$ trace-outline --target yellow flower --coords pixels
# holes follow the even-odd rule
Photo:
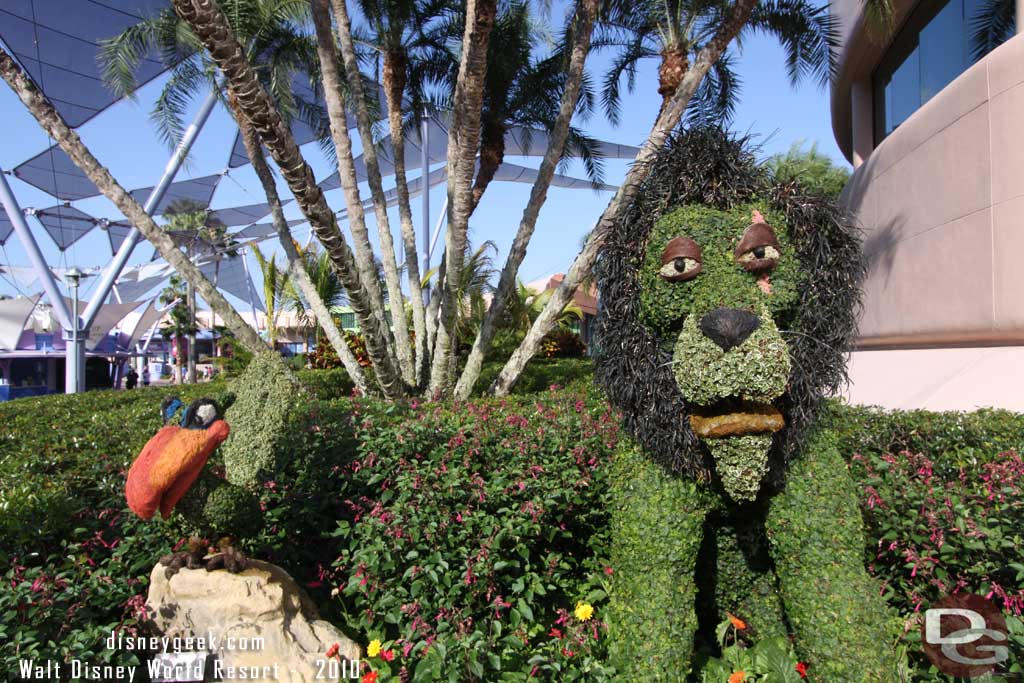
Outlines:
[[[584,622],[589,620],[593,615],[594,609],[590,604],[583,602],[578,602],[574,611],[574,614],[577,619]]]
[[[373,639],[369,644],[367,650],[367,657],[373,658],[378,656],[382,649],[382,642],[378,639]]]

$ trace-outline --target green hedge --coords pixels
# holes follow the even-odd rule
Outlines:
[[[610,619],[606,582],[626,579],[629,572],[608,559],[610,460],[617,441],[616,419],[586,383],[551,392],[549,384],[569,384],[588,372],[586,362],[533,364],[525,386],[543,386],[541,393],[459,404],[400,404],[333,398],[346,392],[322,374],[317,394],[331,398],[307,402],[288,419],[283,434],[298,457],[260,490],[263,527],[246,549],[283,566],[306,585],[325,616],[363,643],[378,636],[397,656],[391,665],[375,658],[372,665],[396,679],[403,665],[411,679],[432,680],[441,668],[463,680],[551,680],[629,680],[610,671],[604,625]],[[21,657],[136,662],[133,654],[106,650],[102,642],[112,628],[136,629],[152,563],[181,539],[173,524],[140,521],[124,509],[123,487],[127,466],[160,424],[160,398],[174,392],[186,400],[227,392],[223,382],[202,385],[23,399],[0,405],[0,615],[0,666],[11,672]],[[912,653],[914,595],[930,600],[939,571],[963,576],[972,590],[992,591],[992,578],[1007,596],[1017,595],[1024,577],[1008,565],[1024,543],[1018,461],[1008,450],[1024,441],[1024,417],[994,410],[971,414],[887,413],[835,406],[825,418],[859,488],[866,525],[865,559],[887,587],[886,599],[908,620]],[[955,518],[940,527],[954,552],[915,571],[901,551],[929,552],[920,511],[931,485],[953,491],[952,502],[977,516],[994,509],[983,540],[954,536]],[[932,480],[916,473],[925,462],[899,454],[907,446],[931,462]],[[986,500],[993,474],[1008,486],[1003,500]],[[917,656],[916,681],[942,679]],[[582,600],[596,609],[588,622],[575,618],[573,607]],[[894,534],[901,546],[879,557],[880,541]],[[736,543],[719,539],[722,558],[735,551]],[[871,486],[887,504],[872,508]],[[1024,626],[1012,643],[1024,648]],[[647,617],[662,607],[649,604]]]
[[[981,465],[1010,450],[1024,453],[1024,415],[1004,410],[984,409],[972,412],[887,411],[874,407],[850,406],[833,400],[822,417],[823,425],[835,433],[839,450],[848,457],[855,453],[873,456],[904,451],[928,454],[938,459],[938,465],[947,472]]]

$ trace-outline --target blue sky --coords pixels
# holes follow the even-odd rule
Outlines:
[[[809,81],[793,89],[786,76],[782,51],[773,40],[759,35],[747,37],[735,63],[742,82],[740,102],[732,129],[753,134],[766,155],[786,150],[796,141],[816,142],[819,151],[846,165],[831,132],[827,90]],[[158,140],[147,116],[161,85],[160,79],[140,91],[136,102],[121,102],[80,129],[81,138],[127,189],[152,185],[160,177],[169,153]],[[611,198],[611,193],[552,188],[519,275],[525,282],[566,269],[577,252],[581,236],[591,228]],[[656,61],[650,60],[640,68],[635,93],[624,96],[621,125],[614,127],[599,113],[578,124],[596,138],[638,146],[646,137],[660,105],[657,89]],[[500,267],[516,229],[531,188],[525,183],[493,183],[471,220],[471,243],[494,240],[499,250],[496,262]],[[0,118],[3,122],[0,166],[7,171],[49,146],[48,138],[7,87],[0,87]],[[178,180],[223,171],[234,137],[234,127],[228,115],[218,107],[200,136],[188,167],[179,173]],[[30,219],[43,252],[53,266],[102,266],[111,259],[107,237],[97,230],[61,253],[37,223]],[[236,169],[221,182],[211,208],[222,208],[266,200],[250,168]],[[46,208],[58,202],[9,175],[9,181],[22,207]],[[0,254],[0,264],[29,265],[19,241],[13,234]],[[94,216],[115,218],[120,214],[102,197],[73,204]],[[305,147],[306,156],[320,179],[332,172],[315,144]],[[627,161],[607,160],[604,181],[618,185],[628,169]],[[588,60],[588,68],[598,83],[611,56],[600,53]],[[442,185],[430,193],[432,223],[436,220],[445,195]],[[130,264],[148,262],[153,249],[144,243],[137,247]],[[328,201],[338,210],[345,206],[340,191],[328,193]],[[4,280],[0,278],[0,293],[23,294]],[[509,158],[514,163],[536,167],[540,159]],[[309,236],[308,226],[296,227],[296,236],[303,242]],[[580,178],[585,174],[579,164],[572,164],[567,172]],[[393,210],[390,221],[397,240],[399,223]],[[420,214],[419,199],[414,199],[413,213],[418,225]],[[281,182],[282,198],[291,196]],[[293,206],[288,217],[300,217]],[[264,251],[273,248],[272,242],[265,242]],[[359,137],[352,131],[357,150]]]

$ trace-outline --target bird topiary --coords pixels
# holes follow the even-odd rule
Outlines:
[[[190,539],[185,550],[161,558],[169,577],[182,567],[215,569],[223,567],[236,573],[246,566],[247,558],[235,547],[236,541],[255,535],[263,525],[256,492],[265,481],[273,479],[286,465],[288,449],[283,446],[291,414],[299,406],[306,391],[277,357],[267,353],[255,356],[243,374],[232,384],[231,405],[224,414],[220,404],[211,398],[199,399],[186,409],[177,425],[177,413],[184,407],[176,397],[165,398],[161,408],[165,426],[151,438],[129,470],[125,493],[130,508],[143,519],[150,519],[159,509],[164,519],[171,518]],[[207,467],[208,462],[220,444],[223,467]],[[218,539],[218,553],[208,557],[209,539]]]
[[[629,437],[615,455],[612,480],[612,557],[615,573],[608,618],[612,660],[638,680],[683,682],[691,674],[701,642],[714,648],[714,628],[731,612],[764,635],[790,635],[812,678],[831,683],[896,680],[891,615],[864,566],[862,524],[853,483],[829,434],[814,425],[824,396],[837,391],[845,380],[845,352],[854,333],[864,267],[858,235],[840,209],[826,198],[805,193],[794,183],[775,185],[760,169],[745,140],[711,127],[678,132],[654,161],[647,180],[605,240],[595,267],[600,304],[595,333],[596,378],[622,413]]]

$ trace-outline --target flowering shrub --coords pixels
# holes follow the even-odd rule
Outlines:
[[[292,467],[294,486],[269,491],[264,502],[290,543],[288,549],[314,547],[320,552],[320,568],[308,581],[326,599],[333,597],[334,616],[352,631],[365,634],[370,664],[382,683],[391,680],[431,681],[454,676],[463,681],[520,680],[612,680],[609,668],[603,664],[605,625],[602,619],[607,561],[602,559],[607,521],[604,480],[606,463],[618,440],[618,418],[595,396],[576,388],[505,400],[482,400],[456,406],[417,403],[387,407],[370,401],[317,403],[299,434],[305,456]],[[324,537],[317,541],[295,535],[321,522]],[[339,452],[339,436],[352,428],[352,453]],[[294,500],[326,501],[319,510],[314,502],[296,513]]]
[[[125,475],[131,460],[160,425],[159,406],[163,396],[174,392],[187,402],[204,395],[218,396],[225,386],[222,382],[194,386],[138,389],[131,391],[92,391],[74,396],[49,396],[0,404],[0,582],[0,669],[15,672],[20,658],[67,660],[75,658],[123,664],[139,663],[134,653],[106,650],[104,640],[115,627],[134,633],[138,627],[152,564],[177,541],[164,524],[147,524],[126,511],[123,494]]]
[[[585,355],[586,348],[579,335],[567,328],[557,328],[545,336],[541,343],[541,354],[546,358],[578,358]]]
[[[1020,632],[1009,642],[1018,663],[1024,665],[1024,629],[1019,618],[1024,614],[1024,507],[1024,462],[1019,454],[1008,450],[976,468],[940,468],[926,455],[904,451],[898,454],[854,455],[850,467],[863,490],[862,508],[877,544],[869,550],[869,570],[882,580],[887,601],[907,616],[907,642],[917,644],[920,638],[918,613],[946,595],[966,591],[990,598],[1009,616],[1008,625]]]
[[[808,666],[797,659],[791,643],[784,637],[778,636],[756,639],[752,637],[752,631],[744,621],[729,614],[727,619],[717,626],[716,633],[721,656],[706,658],[700,671],[700,683],[743,683],[747,682],[768,683],[800,683],[807,676]]]
[[[607,463],[618,438],[617,419],[585,384],[551,391],[573,374],[587,376],[587,367],[557,360],[534,363],[518,388],[540,393],[460,404],[389,404],[368,399],[350,400],[320,373],[302,373],[303,380],[317,379],[316,396],[290,425],[287,446],[296,454],[284,475],[263,489],[263,531],[246,550],[285,567],[310,593],[324,617],[381,648],[365,673],[380,682],[448,679],[494,681],[621,681],[630,676],[611,671],[607,651],[608,583],[626,573],[608,561]],[[112,629],[138,630],[152,563],[181,540],[171,524],[140,521],[124,511],[123,487],[126,467],[159,426],[160,398],[174,392],[186,400],[226,391],[219,383],[23,399],[0,406],[0,668],[15,672],[20,658],[138,663],[136,653],[106,650],[103,641]],[[918,654],[916,614],[952,585],[989,595],[1007,611],[1013,657],[1024,661],[1024,625],[1012,612],[1021,595],[1021,463],[1016,453],[1024,452],[1024,417],[992,410],[973,414],[891,413],[843,408],[829,415],[842,454],[852,456],[851,473],[861,487],[871,569],[886,584],[888,601],[909,625],[905,640],[919,681],[943,680]],[[771,639],[758,612],[735,611],[761,634],[750,646]],[[670,618],[655,605],[637,605],[656,619]]]
[[[311,369],[329,369],[343,367],[333,345],[326,339],[319,340],[314,350],[307,354],[307,361]],[[344,330],[343,335],[346,343],[352,352],[360,366],[369,367],[371,363],[363,337],[359,334]]]

